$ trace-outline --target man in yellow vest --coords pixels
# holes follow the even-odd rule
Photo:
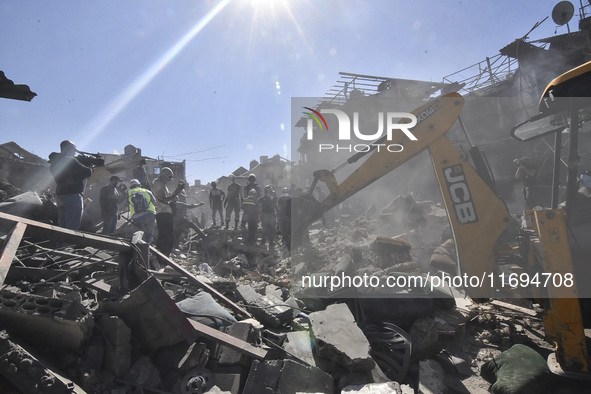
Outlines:
[[[133,224],[135,225],[144,232],[142,239],[150,245],[153,240],[154,236],[156,208],[155,207],[156,200],[152,192],[141,187],[139,180],[133,178],[130,182],[130,188],[128,192],[128,200],[131,219]]]

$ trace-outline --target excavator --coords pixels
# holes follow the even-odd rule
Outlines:
[[[510,214],[503,200],[496,194],[492,172],[483,152],[474,145],[466,132],[471,148],[467,157],[445,135],[458,121],[465,131],[460,116],[465,100],[459,93],[450,93],[434,99],[411,112],[419,121],[411,130],[416,139],[386,140],[384,135],[370,146],[394,144],[403,145],[394,154],[388,149],[372,149],[356,153],[332,170],[317,170],[308,192],[303,197],[292,199],[292,233],[295,244],[305,239],[308,227],[329,210],[422,152],[428,150],[456,245],[458,275],[480,278],[479,286],[464,289],[472,298],[492,298],[505,296],[500,289],[508,286],[521,290],[544,306],[544,323],[547,339],[555,344],[556,350],[547,361],[553,373],[584,379],[591,378],[590,362],[584,330],[580,278],[575,271],[576,260],[585,255],[584,246],[591,247],[591,227],[578,226],[569,216],[579,216],[575,208],[577,199],[577,147],[579,130],[591,116],[591,100],[584,98],[587,92],[591,92],[591,61],[565,73],[551,82],[545,90],[539,104],[539,114],[511,129],[511,135],[519,140],[527,141],[554,133],[556,141],[552,206],[548,209],[525,210],[522,225]],[[558,206],[561,135],[566,133],[570,136],[569,149],[566,198],[566,204]],[[507,276],[499,271],[499,263],[508,259],[520,261],[523,276]],[[330,193],[321,201],[317,201],[311,194],[319,182],[324,183]],[[360,165],[339,183],[334,173],[363,159]]]

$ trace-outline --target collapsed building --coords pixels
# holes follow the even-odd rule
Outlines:
[[[555,349],[545,338],[541,306],[528,300],[497,300],[475,303],[456,289],[422,289],[404,297],[387,296],[377,289],[360,295],[338,286],[301,286],[304,275],[311,281],[350,274],[379,276],[428,273],[433,254],[445,255],[455,269],[454,249],[445,243],[449,238],[447,216],[431,188],[437,182],[426,178],[419,187],[411,183],[380,193],[367,189],[362,205],[339,211],[334,227],[316,221],[309,231],[308,247],[290,256],[282,246],[274,252],[258,245],[244,246],[242,230],[203,229],[204,238],[188,228],[176,257],[169,258],[144,243],[131,225],[121,221],[115,237],[61,229],[50,222],[11,213],[0,213],[2,248],[0,259],[0,387],[2,392],[88,392],[109,393],[142,392],[199,393],[406,393],[485,392],[505,389],[509,379],[511,392],[586,392],[587,386],[551,376],[543,358]],[[480,145],[500,146],[495,163],[505,164],[538,148],[515,147],[505,140],[507,128],[523,119],[523,105],[506,117],[495,111],[507,104],[492,93],[496,89],[514,90],[522,77],[532,82],[534,67],[526,76],[527,58],[521,50],[512,53],[519,58],[519,68],[502,56],[486,59],[476,77],[455,82],[453,75],[438,83],[348,74],[334,99],[342,99],[341,107],[379,95],[420,101],[435,94],[462,89],[466,97],[486,98],[487,117],[500,119],[493,130],[478,129],[465,118],[467,128]],[[296,167],[275,157],[236,171],[239,178],[255,172],[261,185],[308,188],[314,181],[310,174],[321,168],[303,138],[299,147],[303,158]],[[47,171],[47,165],[14,144],[8,143],[2,172],[21,190],[36,190],[14,174],[15,168]],[[128,180],[142,152],[129,145],[122,156],[106,156],[105,165],[95,173],[103,181],[116,174]],[[579,31],[559,40],[547,40],[549,50],[520,39],[516,46],[534,45],[544,51],[579,55],[585,51],[563,49],[567,45],[586,45]],[[185,179],[182,164],[148,160],[148,172],[152,180],[163,166],[175,166],[176,181]],[[510,202],[514,191],[513,168],[494,166],[508,186],[500,189]],[[204,188],[197,182],[187,198],[204,202]],[[504,372],[495,367],[504,356],[513,359]],[[497,62],[508,65],[510,74],[494,68]],[[460,140],[463,130],[449,132]],[[322,161],[323,168],[341,164]],[[220,178],[220,187],[226,188],[226,178]],[[531,92],[531,106],[539,92]],[[567,58],[578,65],[582,59]],[[421,174],[433,171],[421,167]],[[561,73],[559,68],[547,72]]]

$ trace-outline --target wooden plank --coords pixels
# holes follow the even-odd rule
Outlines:
[[[235,350],[252,358],[262,360],[266,357],[267,351],[261,348],[256,347],[247,342],[244,341],[222,332],[191,319],[187,319],[191,324],[199,335]]]
[[[27,225],[21,222],[17,222],[8,235],[6,240],[4,246],[2,253],[0,257],[0,286],[3,284],[12,263],[14,259],[19,246],[27,229]]]
[[[200,280],[191,273],[179,265],[163,254],[154,247],[150,245],[150,251],[156,255],[160,261],[164,261],[167,265],[184,275],[188,279],[206,291],[219,301],[223,303],[234,312],[244,317],[252,318],[251,314],[233,302],[208,284]]]
[[[100,235],[71,230],[24,218],[0,212],[0,221],[8,222],[21,223],[26,224],[26,235],[29,236],[66,243],[71,243],[82,246],[90,246],[99,249],[105,249],[123,252],[131,252],[133,249],[130,243],[123,240],[106,237]]]
[[[517,312],[529,315],[535,317],[539,314],[536,311],[531,309],[522,307],[512,304],[504,302],[498,300],[494,300],[490,302],[491,304],[499,307],[511,310]]]

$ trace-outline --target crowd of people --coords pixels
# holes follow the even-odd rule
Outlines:
[[[143,241],[149,244],[155,242],[156,248],[163,254],[169,257],[174,248],[178,247],[181,227],[191,227],[202,239],[206,237],[198,221],[188,220],[186,213],[187,209],[195,208],[205,203],[190,204],[186,202],[186,184],[180,179],[173,190],[168,188],[175,176],[172,169],[168,167],[161,168],[158,176],[151,181],[145,169],[146,159],[141,159],[133,172],[134,178],[128,181],[129,187],[123,183],[124,179],[116,175],[111,175],[106,185],[101,187],[98,195],[102,222],[102,234],[110,236],[114,235],[123,212],[129,211],[129,221],[138,229],[143,231]],[[257,232],[260,222],[262,235],[260,245],[274,250],[278,231],[288,251],[291,247],[290,231],[291,221],[291,198],[290,189],[284,187],[281,196],[277,197],[272,185],[267,185],[261,190],[254,174],[249,174],[245,187],[236,182],[236,175],[229,175],[230,183],[226,191],[219,189],[216,182],[211,182],[211,189],[209,193],[209,204],[213,226],[217,228],[219,219],[220,229],[229,230],[233,214],[234,230],[244,231],[244,245],[255,245],[257,240]],[[56,184],[56,200],[59,212],[58,226],[79,231],[84,210],[84,194],[87,180],[92,174],[92,167],[78,158],[76,146],[72,141],[63,141],[60,146],[60,152],[50,155],[50,169]]]

